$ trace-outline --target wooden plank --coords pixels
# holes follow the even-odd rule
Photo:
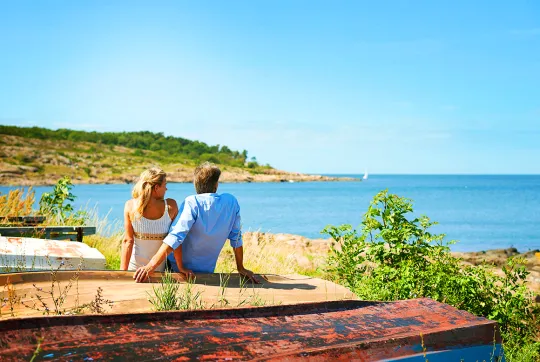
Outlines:
[[[498,361],[501,354],[501,340],[496,323],[426,298],[393,302],[337,301],[254,308],[239,308],[223,310],[120,314],[8,319],[0,322],[0,360],[29,360],[36,349],[37,341],[42,339],[37,358],[63,361],[74,360],[221,360],[324,361],[332,360],[347,361],[426,361],[434,362],[463,359],[474,361]]]
[[[3,223],[7,223],[11,224],[15,223],[27,225],[37,225],[42,223],[46,220],[46,216],[0,216],[0,222]]]
[[[83,235],[91,235],[96,233],[96,227],[92,226],[20,226],[16,227],[0,227],[0,235],[7,236],[42,236],[48,240],[54,233],[58,234],[75,233],[77,241],[82,242]]]

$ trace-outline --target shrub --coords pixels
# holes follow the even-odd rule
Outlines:
[[[62,177],[54,187],[53,192],[47,192],[42,194],[39,204],[40,208],[40,213],[54,220],[64,223],[84,224],[87,220],[87,215],[83,212],[74,212],[73,206],[68,201],[74,201],[75,197],[71,192],[72,186],[71,179],[67,176]]]
[[[460,259],[450,255],[449,243],[444,242],[444,234],[434,235],[428,229],[435,224],[425,216],[411,218],[413,211],[411,200],[390,194],[385,190],[375,196],[364,216],[360,232],[348,225],[330,226],[322,230],[337,242],[332,248],[328,259],[328,273],[334,280],[347,286],[362,299],[388,301],[412,298],[427,297],[496,321],[500,327],[508,355],[519,354],[520,347],[527,346],[528,352],[540,354],[540,344],[536,341],[540,323],[540,307],[535,304],[532,293],[524,283],[529,272],[515,259],[510,259],[503,268],[504,276],[496,276],[487,265],[473,266],[463,266]]]

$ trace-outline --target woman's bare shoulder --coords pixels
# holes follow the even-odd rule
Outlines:
[[[167,198],[167,203],[170,207],[178,209],[176,208],[178,208],[178,204],[177,204],[176,200],[169,198]]]
[[[132,209],[135,202],[135,200],[134,199],[130,199],[125,202],[125,210],[130,210]]]

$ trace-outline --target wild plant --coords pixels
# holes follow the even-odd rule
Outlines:
[[[205,309],[205,305],[202,296],[202,292],[195,289],[195,285],[193,280],[188,280],[184,285],[179,295],[179,310],[188,310]]]
[[[0,217],[10,217],[27,216],[32,214],[32,209],[35,199],[35,192],[30,186],[26,191],[26,195],[24,189],[25,188],[20,188],[11,190],[6,194],[2,195],[0,192]],[[5,223],[2,219],[0,222]]]
[[[27,263],[29,262],[28,257],[30,257],[26,255],[26,240],[22,239],[21,245],[17,246],[15,254],[12,256],[7,256],[10,255],[0,252],[0,273],[24,272],[35,267],[37,256],[35,253],[30,261],[30,265]],[[9,250],[8,245],[8,239],[4,239],[4,245],[0,249]]]
[[[390,194],[385,190],[375,196],[363,218],[360,230],[354,230],[351,225],[329,226],[322,231],[331,236],[335,242],[328,259],[328,272],[332,279],[348,287],[362,299],[387,301],[423,297],[428,297],[494,320],[498,322],[504,339],[506,350],[515,350],[527,345],[536,343],[537,352],[540,357],[538,334],[540,328],[540,307],[535,304],[532,293],[524,283],[528,273],[517,259],[510,259],[503,269],[504,276],[496,276],[487,265],[473,266],[463,266],[460,259],[450,255],[449,243],[444,242],[444,234],[432,234],[428,229],[435,224],[427,216],[412,217],[413,210],[411,200]]]
[[[219,307],[223,308],[228,306],[230,303],[226,297],[226,292],[231,275],[231,273],[221,273],[219,274],[220,282],[217,301],[218,300]]]
[[[30,362],[33,362],[39,355],[42,351],[41,345],[42,345],[44,338],[42,337],[37,337],[37,343],[36,348],[30,360]]]
[[[15,288],[8,278],[6,283],[4,286],[4,295],[7,295],[2,300],[0,306],[0,317],[2,317],[2,310],[7,304],[9,307],[11,317],[15,317],[14,311],[15,307],[21,301],[21,296],[17,295]]]
[[[78,314],[87,311],[97,314],[104,314],[106,311],[106,307],[112,308],[114,303],[113,301],[104,298],[102,294],[104,290],[100,287],[97,288],[96,294],[94,298],[91,302],[84,304],[73,310]]]
[[[71,203],[75,200],[76,196],[71,193],[73,185],[70,178],[67,176],[62,177],[64,178],[59,179],[51,192],[43,193],[39,202],[40,210],[39,208],[40,213],[55,223],[61,223],[65,225],[71,224],[84,225],[88,218],[87,214],[83,211],[79,211],[75,212]]]
[[[174,278],[170,272],[166,271],[162,277],[159,285],[153,285],[153,296],[148,292],[149,301],[153,306],[156,311],[177,310],[179,304],[178,297],[180,285]]]
[[[63,306],[73,285],[77,285],[77,291],[78,289],[78,281],[80,272],[82,265],[82,258],[74,274],[68,281],[66,285],[61,285],[58,274],[61,268],[67,264],[63,261],[60,262],[57,267],[53,267],[49,259],[47,259],[50,269],[50,279],[51,285],[48,289],[39,286],[33,283],[34,293],[31,297],[31,301],[26,302],[21,300],[21,304],[27,308],[42,312],[45,315],[63,315],[70,311]],[[78,301],[78,294],[77,296],[75,310],[79,310]],[[47,303],[48,298],[51,300],[52,304]]]
[[[248,291],[246,287],[248,280],[249,279],[242,276],[240,276],[239,281],[238,300],[237,307],[243,306],[250,303],[249,302],[250,298],[247,294]]]
[[[174,278],[170,272],[166,271],[163,275],[159,284],[153,286],[153,295],[148,292],[148,299],[156,311],[179,310],[185,310],[204,309],[204,303],[202,299],[202,292],[195,290],[194,284],[192,280],[188,280],[183,286]]]

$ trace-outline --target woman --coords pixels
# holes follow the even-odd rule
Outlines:
[[[166,173],[159,168],[150,168],[142,173],[132,192],[132,199],[126,202],[124,212],[125,236],[122,244],[121,259],[121,270],[135,270],[141,266],[145,266],[156,253],[162,244],[163,239],[167,236],[171,224],[178,212],[178,205],[174,199],[164,199],[166,189]],[[163,262],[155,271],[164,271],[165,263]]]

